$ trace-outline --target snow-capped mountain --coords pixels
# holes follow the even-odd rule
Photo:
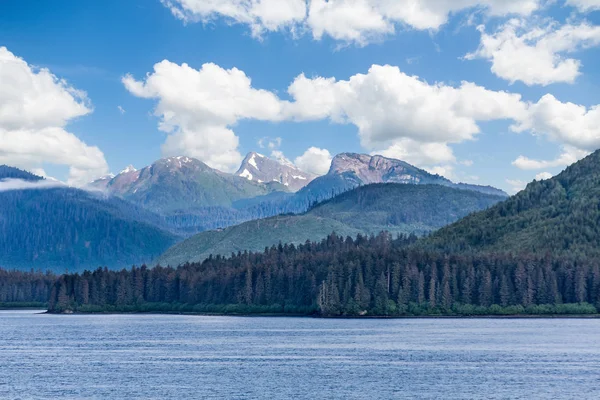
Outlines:
[[[216,170],[196,159],[184,156],[179,156],[161,159],[151,165],[138,170],[130,165],[112,178],[104,177],[92,183],[92,187],[102,189],[156,212],[169,214],[204,207],[230,207],[233,202],[243,199],[266,195],[278,190],[287,190],[281,185],[274,182],[258,182]]]
[[[243,161],[236,175],[244,178],[248,180],[260,183],[277,182],[285,186],[294,192],[299,190],[312,181],[316,176],[302,171],[289,161],[285,160],[276,160],[255,152],[250,152]]]
[[[359,186],[378,183],[427,184],[434,184],[479,192],[492,195],[507,197],[506,193],[498,189],[488,186],[471,185],[453,182],[441,176],[432,174],[400,160],[388,158],[378,155],[373,156],[364,154],[348,153],[341,153],[334,157],[329,172],[325,175],[317,178],[297,193],[296,200],[300,205],[310,204],[330,198]]]

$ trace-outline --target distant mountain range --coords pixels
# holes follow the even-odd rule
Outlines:
[[[92,183],[93,187],[104,189],[113,194],[158,213],[165,214],[209,207],[229,207],[237,200],[265,195],[277,191],[286,191],[285,186],[278,182],[257,182],[213,169],[202,162],[193,158],[178,156],[159,160],[151,165],[138,170],[132,167],[127,168],[107,182],[105,178]]]
[[[178,234],[187,236],[210,229],[223,228],[251,220],[289,213],[303,213],[313,205],[359,186],[373,183],[436,184],[481,192],[494,195],[507,196],[504,192],[494,188],[474,185],[456,184],[438,175],[434,175],[401,161],[378,156],[348,153],[340,154],[334,158],[329,173],[318,178],[300,170],[288,161],[273,159],[252,151],[245,158],[236,174],[229,174],[211,168],[199,160],[184,156],[165,158],[139,170],[130,165],[115,176],[104,177],[92,183],[92,187],[134,203],[164,217],[169,229]]]
[[[407,234],[413,233],[420,235],[432,231],[457,220],[472,212],[484,209],[504,199],[500,196],[436,185],[394,184],[375,184],[363,186],[342,194],[316,206],[303,215],[284,215],[252,221],[221,230],[200,233],[174,246],[157,260],[163,265],[176,266],[186,262],[195,262],[202,261],[210,255],[221,255],[226,256],[239,251],[261,251],[268,247],[279,243],[298,244],[322,239],[333,232],[343,236],[355,236],[359,234],[376,234],[382,231]]]
[[[105,176],[93,182],[84,190],[46,184],[44,189],[4,191],[0,195],[0,236],[2,240],[0,266],[26,268],[82,269],[99,266],[120,267],[135,263],[150,262],[176,242],[201,232],[235,227],[224,232],[237,232],[255,224],[271,231],[252,230],[253,243],[270,245],[275,234],[278,240],[295,242],[321,237],[334,231],[346,234],[365,232],[373,233],[385,227],[393,231],[422,233],[442,226],[469,212],[482,209],[507,195],[495,188],[457,184],[400,161],[378,156],[345,153],[334,157],[329,174],[319,177],[303,172],[285,160],[277,160],[255,153],[249,153],[236,174],[225,173],[211,168],[199,160],[183,156],[166,158],[140,169],[129,166],[114,176]],[[327,207],[314,208],[314,205],[359,187],[379,183],[406,184],[404,197],[376,214],[367,214],[375,221],[368,227],[359,224],[362,212],[358,209],[349,214],[341,208],[332,211],[333,217],[317,213]],[[434,221],[418,211],[409,222],[393,216],[411,209],[411,196],[422,197],[424,209],[436,210]],[[10,167],[3,167],[0,179],[18,179],[33,181],[42,179]],[[456,196],[453,204],[437,198],[443,193],[441,186],[453,189],[465,189],[468,194]],[[291,228],[283,228],[285,221],[275,225],[263,222],[265,218],[291,213],[304,215],[299,217],[281,216],[272,220],[289,221]],[[429,197],[412,186],[437,185]],[[234,249],[242,248],[255,249],[240,237]],[[353,217],[353,222],[340,216],[345,212]],[[258,220],[241,228],[238,224]],[[387,218],[397,218],[392,222],[385,222]],[[480,200],[474,205],[473,195]],[[444,206],[437,209],[433,202]],[[491,196],[483,201],[481,195]]]
[[[236,175],[258,183],[275,182],[282,184],[290,190],[295,192],[302,188],[312,181],[316,176],[302,171],[293,164],[286,160],[275,160],[255,152],[251,152],[246,156],[236,174]]]

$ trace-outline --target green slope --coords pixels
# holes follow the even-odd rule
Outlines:
[[[106,199],[81,190],[66,188],[32,190],[14,190],[0,192],[0,268],[53,270],[58,272],[94,269],[100,266],[115,268],[125,267],[146,262],[150,262],[175,243],[179,238],[159,228],[160,218],[144,210],[118,199]],[[16,179],[15,169],[8,167],[0,167],[0,179]],[[39,177],[21,174],[18,178],[35,182]]]
[[[470,213],[484,209],[500,201],[502,197],[436,185],[376,184],[357,188],[318,205],[303,215],[287,215],[252,221],[218,231],[203,232],[171,248],[158,259],[162,265],[178,265],[186,262],[200,261],[212,254],[229,256],[232,252],[248,250],[261,252],[264,248],[281,243],[303,244],[306,240],[320,240],[335,231],[339,235],[375,234],[385,230],[392,233],[421,234],[437,229]]]
[[[470,216],[439,231],[421,244],[424,246],[451,252],[472,251],[491,251],[521,253],[545,253],[593,256],[600,256],[600,151],[593,154],[569,167],[559,175],[548,180],[531,182],[523,191],[490,209]]]

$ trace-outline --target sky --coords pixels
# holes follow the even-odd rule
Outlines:
[[[195,157],[220,170],[234,173],[247,152],[254,151],[293,162],[302,169],[319,174],[326,173],[332,156],[342,152],[360,152],[397,158],[456,181],[490,185],[515,193],[533,179],[546,179],[600,147],[600,0],[132,0],[74,1],[1,0],[0,5],[0,164],[12,165],[79,186],[110,172],[117,173],[130,164],[140,169],[162,157],[181,155]]]

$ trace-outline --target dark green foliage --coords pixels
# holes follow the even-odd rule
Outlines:
[[[222,230],[201,233],[169,249],[158,261],[165,265],[177,265],[190,261],[202,261],[211,254],[227,255],[239,251],[258,251],[277,243],[300,244],[308,240],[320,240],[334,231],[341,236],[355,236],[360,233],[365,234],[376,234],[384,230],[394,233],[415,234],[420,235],[442,227],[472,212],[484,209],[502,200],[502,197],[437,185],[385,184],[375,184],[360,187],[313,206],[309,211],[301,215],[282,215],[270,218],[248,222]]]
[[[43,178],[22,170],[12,167],[5,165],[0,165],[0,180],[9,179],[18,179],[28,181],[35,181],[42,180]]]
[[[116,267],[151,261],[176,242],[177,237],[152,224],[152,222],[160,223],[160,218],[118,199],[104,199],[80,190],[63,188],[54,189],[22,190],[0,192],[0,258],[0,267],[25,269],[40,268],[63,272],[67,269],[72,270],[80,270],[105,265]]]
[[[412,246],[417,237],[400,237],[394,240],[388,233],[369,237],[359,236],[355,239],[332,235],[317,243],[272,246],[261,253],[240,253],[229,258],[211,257],[202,263],[188,264],[178,267],[135,268],[119,271],[100,269],[82,274],[63,275],[54,285],[49,303],[52,311],[76,310],[83,311],[146,311],[228,313],[318,313],[329,316],[471,315],[564,314],[595,314],[600,301],[600,274],[597,260],[579,260],[572,258],[524,257],[520,258],[502,255],[463,255],[449,256],[439,253],[415,250]]]
[[[57,278],[56,276],[49,272],[45,273],[32,271],[28,272],[16,271],[9,271],[0,269],[0,308],[19,307],[38,307],[44,304],[48,301],[52,287]]]
[[[523,191],[488,210],[471,215],[458,222],[439,231],[422,244],[427,248],[442,250],[448,252],[490,251],[541,254],[547,253],[600,257],[600,151],[595,153],[573,165],[557,176],[548,180],[531,182]]]

